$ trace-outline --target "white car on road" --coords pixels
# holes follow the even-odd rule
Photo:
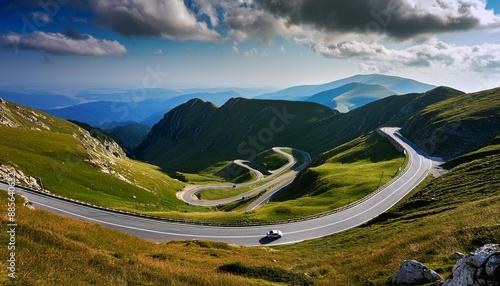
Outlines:
[[[283,234],[281,231],[277,230],[271,230],[266,233],[267,238],[278,239],[276,238],[280,238],[284,235]]]

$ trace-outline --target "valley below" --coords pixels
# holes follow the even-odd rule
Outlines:
[[[103,284],[255,285],[387,285],[404,259],[416,259],[445,277],[450,274],[455,263],[452,253],[471,251],[486,244],[497,243],[500,236],[498,205],[500,185],[498,174],[500,113],[499,88],[468,94],[443,86],[425,92],[385,96],[344,113],[315,102],[266,99],[230,98],[220,106],[200,99],[190,99],[168,111],[146,134],[143,127],[136,125],[116,131],[105,130],[80,122],[63,120],[33,109],[4,100],[0,101],[0,165],[4,191],[9,189],[7,182],[12,175],[16,181],[16,219],[18,226],[19,279],[25,284],[36,284],[50,272],[51,278],[41,285],[68,284],[74,274],[85,284]],[[57,273],[35,262],[41,260],[52,262],[63,261],[67,271]],[[265,233],[272,229],[280,230],[284,237],[269,240]],[[443,172],[434,177],[430,171],[439,164]],[[2,216],[2,225],[7,229],[8,217]],[[433,157],[442,157],[442,162],[432,161]],[[78,265],[77,256],[82,257],[83,265]],[[135,136],[124,144],[130,133]],[[1,192],[3,202],[8,192]],[[267,276],[260,272],[276,273]]]

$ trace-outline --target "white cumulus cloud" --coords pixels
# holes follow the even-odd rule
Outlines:
[[[328,44],[313,42],[306,38],[296,38],[296,43],[312,48],[314,51],[327,57],[352,60],[358,63],[361,69],[367,72],[396,72],[409,67],[416,68],[424,68],[428,70],[456,72],[471,71],[479,73],[500,73],[500,44],[487,44],[472,46],[462,46],[454,45],[438,41],[411,46],[403,49],[390,49],[381,44],[350,41],[332,44]]]
[[[95,13],[98,24],[109,28],[125,36],[152,37],[160,36],[167,39],[176,40],[193,40],[209,42],[221,42],[225,40],[219,33],[209,28],[206,22],[196,20],[196,15],[188,9],[183,0],[150,0],[146,1],[136,0],[110,0],[104,1],[92,0],[92,9]],[[211,20],[216,22],[216,18],[212,15]],[[204,7],[204,11],[209,11],[209,7]]]
[[[9,47],[16,49],[38,50],[46,52],[50,54],[59,55],[71,55],[94,56],[117,56],[124,55],[127,51],[127,49],[117,41],[103,40],[95,38],[89,35],[81,35],[81,38],[76,38],[60,33],[47,33],[38,31],[28,35],[13,33],[5,35],[0,35],[0,46]]]

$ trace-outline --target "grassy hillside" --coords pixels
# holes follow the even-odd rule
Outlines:
[[[306,285],[311,282],[315,285],[384,285],[395,273],[404,259],[414,259],[419,260],[445,277],[449,275],[456,260],[452,258],[455,251],[468,252],[485,243],[497,243],[500,236],[500,176],[498,178],[499,154],[460,165],[438,179],[428,180],[428,185],[410,195],[385,215],[361,227],[331,236],[294,245],[274,248],[260,247],[249,248],[232,246],[221,243],[194,241],[163,243],[148,242],[101,226],[63,217],[39,210],[31,210],[23,206],[19,197],[16,218],[19,224],[16,250],[18,278],[15,282],[8,282],[5,261],[0,262],[0,284],[5,285],[233,285],[284,285],[268,281],[279,273],[291,279],[298,279],[295,285]],[[243,269],[247,272],[246,276],[231,274],[221,269]],[[2,228],[6,230],[7,216],[2,211]],[[3,230],[0,234],[0,241],[8,241],[7,233]],[[1,247],[0,256],[7,257],[7,247]],[[6,201],[6,192],[0,192],[0,201]]]
[[[48,191],[61,195],[100,205],[138,211],[155,211],[176,209],[180,203],[175,197],[175,192],[183,187],[181,182],[172,179],[159,171],[157,167],[128,159],[123,151],[116,143],[100,133],[95,139],[86,131],[71,123],[34,110],[3,101],[0,105],[1,116],[0,135],[2,139],[0,146],[0,165],[9,166],[33,178]],[[204,210],[197,208],[191,208],[195,210]]]
[[[401,132],[430,155],[439,156],[448,159],[476,150],[490,144],[500,133],[500,88],[458,96],[429,106],[413,116],[404,124]]]
[[[106,135],[86,125],[92,135],[74,124],[31,109],[4,102],[3,107],[4,117],[9,119],[9,123],[17,126],[0,126],[0,134],[4,140],[0,146],[1,157],[0,161],[2,165],[11,166],[33,178],[48,191],[71,198],[99,205],[178,218],[209,220],[243,220],[248,219],[242,210],[238,211],[236,216],[233,212],[216,212],[210,209],[190,206],[177,199],[175,195],[176,191],[181,190],[184,184],[165,175],[158,167],[126,158],[124,152]],[[217,172],[223,171],[228,162],[221,162],[221,164],[211,165],[198,175],[179,174],[189,180],[201,183],[213,182],[214,180],[240,182],[254,180],[254,174],[246,170],[237,176],[226,178],[216,177]],[[256,158],[258,162],[275,168],[283,162],[283,156],[268,152],[264,152]],[[266,213],[255,220],[267,219]]]
[[[154,127],[148,137],[134,152],[138,157],[157,165],[168,171],[179,171],[196,174],[212,165],[237,159],[252,159],[260,152],[275,146],[285,146],[298,148],[310,153],[313,157],[370,132],[381,126],[403,124],[407,118],[431,104],[462,94],[462,92],[449,88],[441,87],[422,94],[412,94],[389,97],[363,106],[345,114],[339,114],[321,105],[315,103],[263,100],[232,99],[219,108],[210,103],[197,100],[193,100],[172,110]],[[283,119],[279,114],[287,114],[288,118]]]
[[[341,207],[364,197],[389,181],[397,174],[399,168],[404,162],[404,155],[396,150],[387,139],[375,133],[370,133],[369,135],[361,137],[338,147],[320,156],[322,163],[313,163],[312,167],[300,173],[298,177],[291,186],[282,192],[270,203],[262,207],[260,212],[267,213],[271,216],[283,218],[306,215],[322,212]],[[257,217],[262,215],[258,213]]]
[[[340,114],[314,123],[306,129],[298,130],[290,134],[287,139],[297,144],[294,147],[308,151],[313,157],[370,132],[379,127],[386,126],[402,126],[409,117],[426,107],[432,104],[463,94],[463,92],[445,87],[440,87],[421,94],[411,94],[392,96],[373,102],[344,114]],[[299,140],[294,140],[294,138],[302,138]]]
[[[218,162],[237,159],[252,160],[261,152],[275,146],[286,146],[292,142],[283,140],[285,136],[295,130],[304,128],[315,122],[335,114],[332,110],[319,104],[282,101],[250,100],[239,98],[233,98],[221,107],[217,107],[210,103],[199,100],[192,100],[166,114],[162,121],[155,125],[145,141],[135,150],[135,154],[144,160],[157,164],[166,170],[171,170],[196,173]]]

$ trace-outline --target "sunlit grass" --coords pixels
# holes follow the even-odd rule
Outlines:
[[[208,189],[200,191],[200,199],[207,200],[216,200],[229,198],[242,194],[251,190],[256,186],[250,186],[248,187],[233,188],[219,189]]]
[[[80,221],[39,210],[30,210],[22,206],[19,196],[16,216],[18,227],[16,254],[18,258],[17,271],[18,276],[15,283],[8,283],[6,267],[2,266],[0,284],[5,285],[235,285],[277,285],[267,281],[229,274],[217,271],[223,264],[238,263],[248,268],[271,269],[283,269],[292,273],[304,274],[311,279],[315,285],[384,285],[395,274],[404,259],[416,259],[447,278],[456,260],[452,257],[455,251],[466,253],[486,243],[497,243],[500,236],[500,179],[495,168],[500,162],[498,155],[460,166],[437,179],[428,180],[421,186],[386,214],[363,226],[338,234],[293,245],[273,248],[261,247],[237,247],[219,243],[200,241],[157,243],[147,241],[101,226]],[[3,212],[1,228],[6,229],[7,217]],[[0,241],[7,241],[7,233],[3,230],[0,234]],[[1,257],[7,257],[7,247],[1,247],[0,252]],[[0,192],[0,202],[6,202],[6,192]]]

